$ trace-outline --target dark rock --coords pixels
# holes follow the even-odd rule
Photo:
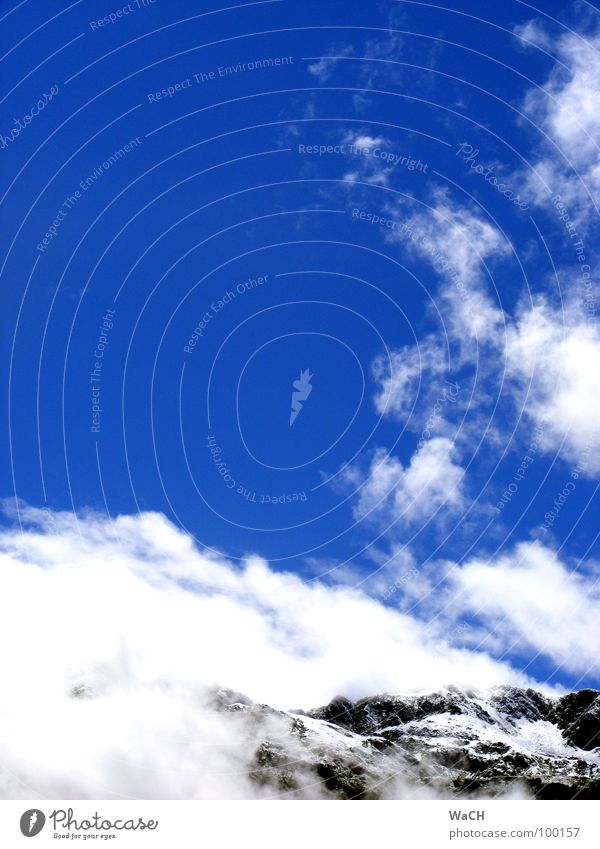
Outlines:
[[[554,781],[545,782],[539,779],[530,779],[527,783],[536,799],[545,800],[596,800],[600,799],[600,781],[592,781],[587,783],[579,782],[575,782],[570,784]]]
[[[328,790],[335,794],[338,798],[347,799],[356,799],[375,798],[374,794],[368,794],[363,775],[364,771],[359,765],[348,765],[336,759],[317,764],[316,769],[317,774]]]
[[[276,791],[292,791],[299,788],[294,773],[294,765],[288,757],[283,746],[275,744],[266,740],[255,752],[254,763],[249,772],[250,779],[261,786],[271,785]]]
[[[568,694],[560,698],[555,708],[556,720],[566,739],[570,744],[584,750],[591,750],[600,746],[600,694],[597,690],[587,689]]]
[[[547,720],[553,711],[553,702],[541,694],[532,689],[525,689],[514,687],[502,687],[491,697],[490,702],[496,709],[510,720],[526,719],[532,721]]]
[[[391,695],[381,695],[360,700],[352,706],[348,705],[341,724],[359,734],[378,733],[385,733],[387,729],[392,729],[414,720],[420,720],[426,717],[446,713],[451,715],[472,714],[492,725],[493,719],[481,706],[471,701],[458,691],[452,691],[420,696],[404,698]],[[324,709],[319,709],[319,717],[326,718],[321,713]]]
[[[353,730],[353,718],[352,713],[353,703],[345,697],[341,696],[336,696],[328,705],[309,712],[307,715],[327,721],[344,727]]]
[[[395,798],[404,793],[410,795],[425,787],[441,798],[463,797],[470,799],[501,796],[519,789],[537,799],[600,799],[600,756],[586,754],[600,741],[600,692],[586,689],[554,700],[529,688],[498,687],[487,696],[451,689],[420,696],[377,695],[352,702],[341,695],[325,706],[302,714],[291,714],[251,703],[246,707],[235,693],[227,711],[237,706],[246,716],[251,733],[269,732],[269,739],[258,746],[249,776],[256,782],[296,796],[324,796],[345,799]],[[552,722],[571,746],[558,755],[552,743],[546,745],[547,734],[527,733],[527,726]],[[302,717],[311,717],[318,722],[305,723]],[[275,738],[273,728],[280,728]]]

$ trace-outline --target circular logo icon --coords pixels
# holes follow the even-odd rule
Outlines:
[[[44,826],[46,818],[43,812],[38,809],[30,809],[23,813],[20,820],[20,828],[23,835],[27,837],[33,837],[40,833]]]

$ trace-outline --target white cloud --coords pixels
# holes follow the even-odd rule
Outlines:
[[[589,320],[594,306],[592,290],[583,292],[578,304],[572,292],[560,311],[551,307],[543,300],[520,310],[514,319],[509,319],[486,292],[483,262],[506,255],[510,249],[498,230],[474,211],[456,204],[445,194],[438,194],[431,211],[413,215],[407,228],[389,232],[392,239],[405,239],[409,248],[428,261],[445,279],[438,298],[439,311],[444,315],[448,349],[455,343],[460,353],[453,365],[454,370],[466,365],[477,365],[480,385],[470,401],[472,408],[485,401],[491,368],[498,378],[506,366],[505,390],[517,407],[536,428],[543,426],[542,450],[558,452],[566,461],[583,466],[582,472],[591,476],[600,473],[600,394],[597,389],[600,370],[600,334],[596,325]],[[420,382],[427,386],[444,371],[444,350],[441,338],[427,338],[424,343],[390,352],[390,363],[382,355],[374,360],[373,368],[378,387],[374,400],[378,412],[405,419],[411,412]],[[581,273],[572,286],[581,289],[583,279]],[[491,353],[482,359],[479,355],[484,344]],[[474,338],[476,346],[468,344]]]
[[[537,542],[519,544],[511,554],[501,556],[492,562],[475,558],[452,572],[452,584],[461,594],[456,603],[461,611],[469,610],[494,630],[496,639],[512,654],[518,652],[526,656],[539,652],[563,668],[578,673],[597,673],[600,669],[598,650],[600,643],[600,573],[583,575],[569,569],[550,549]]]
[[[0,704],[0,795],[7,797],[158,797],[169,798],[242,797],[253,794],[245,777],[259,731],[228,715],[225,719],[206,705],[206,688],[215,685],[229,686],[277,707],[311,707],[325,702],[340,692],[353,697],[384,691],[429,690],[448,683],[485,688],[500,683],[527,683],[526,677],[483,653],[454,648],[438,635],[427,636],[423,623],[348,587],[329,587],[272,570],[264,561],[251,557],[241,569],[220,557],[197,550],[190,538],[157,513],[118,517],[113,521],[90,515],[80,518],[22,508],[25,530],[5,529],[0,532],[0,671],[3,695]],[[71,688],[84,683],[94,694],[92,698],[72,698]]]
[[[354,509],[357,518],[369,518],[385,524],[418,524],[433,518],[439,510],[442,517],[464,507],[463,485],[464,469],[454,461],[454,446],[449,438],[435,438],[424,442],[421,448],[414,453],[406,467],[395,457],[380,449],[376,451],[366,473],[355,467],[345,471],[346,484],[357,487],[357,496]]]
[[[428,390],[430,384],[435,378],[448,371],[447,352],[435,337],[429,337],[414,346],[407,346],[376,357],[372,365],[373,376],[379,387],[375,399],[375,406],[378,413],[396,417],[403,420],[409,417],[413,406],[418,402],[419,388],[423,392]]]
[[[337,57],[345,57],[352,56],[354,51],[351,45],[338,44],[331,47],[328,54],[333,58],[322,57],[310,63],[307,67],[308,72],[312,75],[318,78],[319,82],[327,82],[333,74],[335,67],[341,59]]]
[[[363,131],[349,131],[342,138],[342,143],[345,147],[348,159],[352,164],[352,168],[343,175],[343,179],[347,182],[364,182],[387,187],[393,168],[387,165],[387,159],[381,157],[382,151],[386,156],[388,151],[392,151],[393,147],[390,141],[382,136],[373,136]]]
[[[349,133],[345,138],[345,143],[350,144],[370,152],[385,143],[387,141],[381,136],[374,137],[364,133]]]
[[[521,46],[526,47],[534,46],[544,50],[550,50],[555,44],[555,39],[543,28],[539,22],[533,19],[518,25],[513,29],[514,34],[523,42]]]
[[[542,449],[558,452],[574,465],[581,466],[581,472],[592,476],[600,473],[600,395],[598,388],[600,369],[600,335],[597,326],[578,320],[571,310],[560,313],[551,309],[544,301],[539,301],[534,307],[524,312],[508,332],[508,373],[512,386],[516,382],[519,386],[518,403],[522,404],[525,414],[542,430]]]
[[[498,365],[492,357],[505,338],[506,316],[488,293],[493,281],[488,274],[492,262],[506,257],[512,249],[501,232],[474,207],[455,202],[446,191],[436,191],[429,209],[411,214],[401,226],[388,232],[387,238],[400,243],[430,264],[442,281],[434,300],[443,322],[436,335],[429,335],[417,344],[401,348],[375,358],[372,368],[377,387],[374,397],[375,408],[380,414],[401,419],[416,433],[421,427],[428,438],[451,437],[459,409],[463,419],[460,438],[464,441],[477,426],[489,427],[481,412],[490,399],[488,378]],[[454,486],[459,479],[455,461],[449,460],[438,468],[440,476]],[[453,376],[462,372],[460,384],[473,383],[471,392],[463,391],[458,403],[459,383],[454,380],[447,384],[440,379],[451,371]],[[451,494],[445,507],[457,507],[461,503],[461,484]],[[437,443],[432,439],[433,444],[448,446],[450,442]],[[468,411],[469,423],[463,422]]]
[[[485,275],[485,263],[492,258],[505,256],[510,253],[510,246],[501,232],[474,207],[455,202],[446,190],[436,190],[428,211],[418,212],[411,216],[410,221],[414,228],[423,239],[413,241],[414,248],[433,263],[440,263],[443,254],[465,282],[469,283]]]
[[[512,248],[500,231],[473,207],[455,202],[446,191],[439,190],[434,193],[429,209],[411,214],[403,226],[386,232],[386,240],[393,242],[400,242],[431,265],[443,281],[439,296],[442,314],[447,316],[447,322],[453,337],[462,342],[475,339],[482,344],[495,335],[505,319],[502,310],[487,293],[491,282],[488,265],[492,261],[508,257]]]
[[[597,34],[586,38],[576,33],[566,33],[553,44],[553,52],[558,54],[558,59],[545,84],[539,89],[531,89],[524,100],[524,110],[550,139],[541,141],[546,152],[533,164],[539,179],[531,174],[527,175],[528,187],[537,203],[547,203],[550,195],[560,193],[572,214],[579,217],[579,222],[582,227],[590,210],[590,191],[593,198],[600,188],[600,148],[598,142],[600,131],[600,38]],[[538,41],[543,30],[535,26],[528,31],[538,34]]]

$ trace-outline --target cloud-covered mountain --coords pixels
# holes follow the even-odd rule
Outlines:
[[[357,799],[403,798],[508,797],[555,799],[600,799],[600,692],[587,689],[551,699],[532,689],[498,687],[486,694],[447,689],[432,694],[406,697],[390,695],[370,697],[354,702],[340,696],[324,707],[304,713],[274,711],[266,705],[256,705],[235,693],[219,692],[216,702],[222,711],[243,715],[257,748],[249,766],[249,778],[267,793],[283,797]]]
[[[161,515],[146,513],[109,520],[90,513],[81,516],[32,509],[20,504],[20,524],[0,531],[0,640],[7,649],[0,657],[0,795],[5,798],[245,798],[286,795],[399,797],[416,793],[485,792],[593,793],[599,773],[596,746],[600,708],[597,692],[586,689],[571,697],[528,676],[503,658],[502,643],[495,653],[481,649],[479,627],[463,632],[455,626],[471,594],[470,569],[484,587],[484,564],[466,565],[463,586],[446,615],[437,610],[429,621],[394,606],[394,594],[383,600],[346,585],[330,585],[279,572],[256,556],[239,565],[198,545]],[[563,627],[571,653],[590,639],[566,618]],[[560,584],[548,611],[537,611],[558,635]],[[505,564],[507,585],[528,592],[521,570],[511,583],[511,564]],[[316,711],[288,711],[330,701],[339,692],[349,697]],[[248,694],[243,698],[216,690],[229,684]],[[493,633],[492,609],[479,626]],[[540,562],[547,555],[544,548],[525,553]],[[377,692],[399,693],[403,696],[371,697]],[[529,609],[529,633],[537,621]],[[517,640],[518,620],[509,632]]]

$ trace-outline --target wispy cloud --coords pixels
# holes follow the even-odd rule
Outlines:
[[[333,75],[336,65],[341,61],[341,57],[348,57],[353,55],[354,49],[352,45],[339,43],[341,44],[334,44],[328,49],[327,55],[309,63],[307,67],[308,72],[315,77],[322,83],[328,82]]]
[[[600,372],[600,336],[597,326],[586,321],[572,308],[557,310],[551,308],[545,300],[539,299],[533,307],[525,310],[508,329],[507,342],[507,375],[517,403],[537,427],[543,424],[542,448],[548,451],[556,451],[572,463],[581,465],[582,475],[593,476],[600,474],[600,396],[598,392],[598,376]]]
[[[379,413],[405,418],[413,414],[417,422],[425,399],[416,397],[420,383],[430,383],[445,373],[449,350],[459,351],[452,368],[477,369],[479,380],[477,392],[470,397],[471,413],[494,398],[490,391],[502,368],[504,385],[503,401],[535,429],[544,423],[543,451],[556,452],[569,463],[582,463],[584,475],[595,476],[600,472],[600,401],[596,389],[600,363],[600,335],[593,319],[595,307],[592,290],[582,289],[586,281],[580,273],[560,308],[551,306],[548,300],[540,296],[508,315],[489,291],[495,286],[494,263],[508,258],[512,249],[500,231],[473,208],[455,202],[446,192],[436,192],[429,209],[411,215],[402,227],[387,231],[386,238],[404,246],[406,251],[425,260],[435,271],[440,282],[436,297],[445,321],[446,336],[427,337],[418,345],[408,346],[375,358],[373,369],[378,388],[373,400]],[[488,350],[494,359],[481,359],[482,348]]]
[[[533,161],[534,170],[524,175],[528,188],[538,204],[547,205],[552,195],[560,194],[582,227],[600,188],[600,147],[598,141],[600,133],[600,35],[596,32],[586,36],[570,31],[553,42],[552,51],[558,59],[544,84],[539,88],[531,89],[525,97],[523,108],[542,133],[539,145],[544,152]],[[517,29],[517,34],[529,37],[538,47],[549,47],[547,33],[540,24],[533,22]]]
[[[356,491],[354,510],[357,519],[375,521],[385,526],[393,524],[398,528],[413,524],[420,524],[432,519],[441,512],[440,519],[464,507],[463,481],[464,469],[455,461],[453,444],[449,438],[438,437],[425,442],[412,456],[405,467],[398,458],[381,449],[376,450],[366,470],[359,465],[345,469],[345,483]]]
[[[467,611],[476,615],[483,624],[486,633],[491,632],[498,647],[512,655],[530,656],[533,651],[538,652],[559,666],[580,674],[597,674],[600,668],[597,647],[600,643],[600,572],[595,566],[582,574],[560,561],[552,550],[539,543],[521,543],[514,550],[491,561],[475,558],[452,572],[452,586],[459,594],[456,600],[461,616]]]
[[[449,314],[456,338],[461,339],[475,338],[481,343],[494,333],[503,320],[503,313],[488,294],[489,285],[492,280],[489,263],[508,258],[512,248],[501,232],[475,206],[455,201],[446,190],[439,189],[434,191],[427,208],[412,212],[407,216],[406,226],[387,232],[387,241],[403,244],[408,252],[414,253],[431,265],[441,280],[439,295],[450,309]]]
[[[380,414],[389,416],[405,421],[409,419],[419,399],[419,390],[429,396],[432,389],[439,385],[439,376],[448,373],[448,354],[442,340],[434,336],[428,336],[416,345],[405,346],[377,356],[372,365],[373,376],[379,388],[374,398],[376,410]]]

